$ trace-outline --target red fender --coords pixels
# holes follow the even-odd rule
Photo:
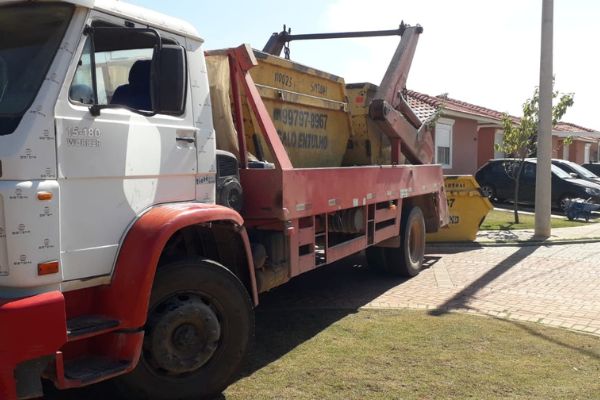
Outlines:
[[[130,229],[123,242],[118,255],[111,285],[99,288],[96,299],[104,314],[119,320],[121,329],[138,328],[145,324],[153,281],[161,252],[173,234],[187,226],[219,221],[229,221],[241,228],[239,232],[244,243],[251,281],[253,301],[257,304],[258,300],[254,268],[248,237],[243,224],[243,219],[236,211],[222,206],[197,203],[180,203],[154,207],[139,218]]]

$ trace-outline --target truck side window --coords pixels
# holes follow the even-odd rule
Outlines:
[[[92,68],[96,68],[97,104],[102,105],[120,105],[141,111],[152,111],[151,88],[150,74],[154,48],[152,38],[144,37],[140,34],[133,34],[124,38],[131,39],[131,43],[123,42],[123,37],[116,40],[110,36],[109,32],[98,30],[95,34],[93,48],[91,38],[88,38],[71,87],[69,94],[72,101],[84,104],[94,104],[94,98]],[[94,46],[96,50],[94,54],[95,65],[92,65],[91,53]]]
[[[69,94],[70,100],[83,104],[90,105],[94,103],[94,99],[93,84],[91,70],[92,67],[91,62],[91,41],[87,40],[85,44],[84,50],[77,69],[74,79],[70,88]]]

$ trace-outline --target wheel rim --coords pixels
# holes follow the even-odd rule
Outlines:
[[[564,211],[565,211],[567,207],[570,200],[570,198],[569,197],[565,197],[560,200],[560,204],[559,205],[561,210]]]
[[[491,199],[494,195],[494,192],[491,186],[485,185],[481,187],[481,191],[483,195]]]
[[[425,235],[424,228],[422,224],[420,224],[418,220],[414,220],[411,224],[408,233],[408,242],[409,258],[413,264],[417,264],[421,262],[424,253]]]
[[[149,316],[146,336],[144,340],[144,360],[156,374],[172,376],[191,373],[199,369],[211,360],[218,348],[222,334],[222,330],[217,309],[208,301],[197,293],[180,293],[166,299],[153,309]]]

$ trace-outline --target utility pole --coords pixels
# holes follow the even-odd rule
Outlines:
[[[540,238],[548,238],[551,233],[551,166],[552,144],[552,101],[553,79],[553,0],[543,0],[542,14],[541,50],[540,69],[539,114],[536,179],[535,206],[535,237]]]

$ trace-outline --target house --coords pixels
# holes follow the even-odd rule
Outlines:
[[[569,160],[580,164],[600,161],[600,149],[599,145],[600,139],[600,133],[591,129],[579,126],[574,124],[561,122],[553,131],[553,141],[552,145],[553,153],[553,158],[560,158]],[[565,138],[572,138],[572,143],[568,145],[564,144]]]
[[[448,175],[463,174],[472,174],[489,159],[504,157],[504,154],[495,150],[495,145],[503,142],[503,136],[502,117],[504,113],[498,111],[450,98],[446,95],[432,96],[414,91],[408,89],[404,94],[408,104],[422,121],[426,121],[432,118],[437,112],[438,116],[433,129],[435,162],[441,164],[444,169],[444,173]],[[598,161],[600,157],[598,144],[600,140],[600,132],[569,123],[559,123],[553,130],[553,157],[566,159],[579,163]],[[568,146],[563,144],[565,139],[571,137],[572,143]],[[520,120],[516,117],[511,117],[516,124]]]

